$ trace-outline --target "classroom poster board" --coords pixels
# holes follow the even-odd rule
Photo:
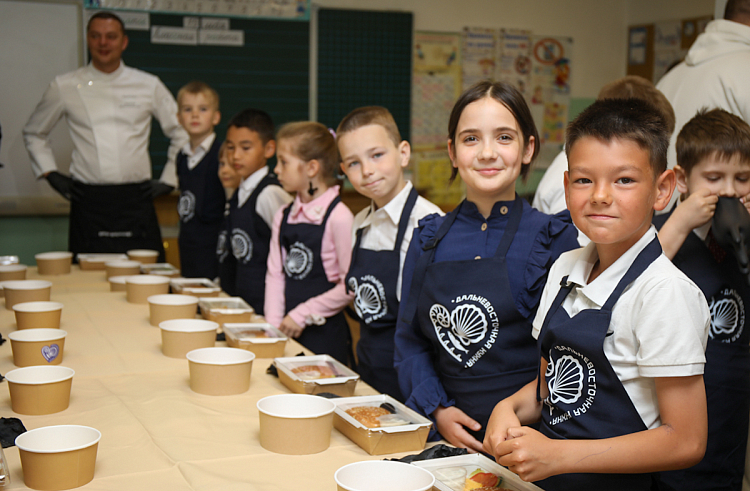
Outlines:
[[[276,18],[292,20],[310,20],[310,0],[86,0],[86,8],[98,8],[114,10],[118,9],[170,13],[209,15],[225,15],[245,17]]]

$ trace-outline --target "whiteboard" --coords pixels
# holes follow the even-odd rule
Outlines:
[[[44,179],[38,181],[32,173],[30,160],[23,141],[22,129],[54,76],[79,68],[83,62],[83,49],[82,2],[74,0],[47,1],[41,0],[0,0],[0,91],[0,125],[2,129],[2,139],[0,143],[0,162],[4,167],[0,169],[0,215],[49,214],[68,213],[69,204],[53,191]],[[67,173],[73,147],[66,123],[61,119],[51,134],[51,145],[60,170]]]

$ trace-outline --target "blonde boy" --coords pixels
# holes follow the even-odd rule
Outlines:
[[[360,339],[357,346],[358,369],[362,379],[381,392],[403,401],[393,363],[395,329],[400,300],[403,262],[415,227],[420,219],[432,213],[442,213],[438,207],[418,195],[411,183],[404,178],[403,169],[409,164],[410,144],[401,139],[396,123],[387,108],[375,106],[357,108],[342,120],[337,130],[337,143],[341,160],[341,169],[358,192],[372,200],[371,205],[356,215],[353,226],[354,248],[347,283],[347,288],[355,294],[354,306],[360,321]]]
[[[634,99],[596,101],[569,125],[566,138],[569,168],[565,175],[566,201],[575,225],[593,241],[584,248],[562,254],[551,269],[533,325],[533,335],[538,338],[542,356],[538,378],[496,406],[489,422],[484,448],[525,480],[538,482],[547,491],[591,489],[633,491],[650,490],[660,471],[686,467],[699,461],[705,449],[707,428],[705,391],[702,378],[709,314],[701,291],[663,255],[651,221],[654,211],[666,207],[675,186],[674,172],[666,169],[666,154],[669,138],[663,118],[647,103]],[[525,426],[541,419],[540,432]]]

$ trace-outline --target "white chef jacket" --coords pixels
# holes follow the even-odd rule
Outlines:
[[[157,119],[163,131],[170,139],[167,162],[161,177],[162,182],[177,187],[175,160],[178,150],[190,139],[177,120],[178,107],[172,94],[156,76],[121,64],[113,73],[103,73],[90,64],[77,70],[58,76],[52,81],[23,130],[26,147],[31,157],[33,173],[38,177],[57,168],[48,139],[49,133],[61,118],[66,118],[74,146],[70,171],[75,180],[88,184],[127,184],[151,179],[151,163],[148,151],[152,117]]]

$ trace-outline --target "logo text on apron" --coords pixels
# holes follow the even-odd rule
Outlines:
[[[429,311],[429,315],[439,341],[445,350],[459,362],[464,363],[465,368],[470,368],[490,349],[497,339],[499,324],[497,314],[491,303],[484,297],[474,294],[456,296],[450,303],[458,304],[451,310],[440,304],[433,304]],[[477,350],[471,355],[470,347]]]
[[[586,356],[567,346],[558,345],[551,348],[545,377],[549,391],[549,395],[544,402],[549,408],[551,416],[556,411],[560,413],[551,420],[551,425],[555,425],[576,416],[582,415],[592,406],[596,393],[596,369],[592,361]],[[559,409],[561,404],[568,405],[578,405],[562,413]]]
[[[239,228],[233,228],[231,236],[231,246],[234,257],[238,260],[242,260],[243,264],[249,262],[252,257],[253,251],[253,243],[246,231]]]
[[[727,343],[732,343],[737,341],[740,337],[744,329],[745,317],[745,308],[743,300],[736,290],[729,288],[724,288],[716,295],[710,299],[709,307],[711,318],[711,323],[709,333],[711,339]]]
[[[302,242],[296,241],[291,247],[287,255],[283,266],[286,274],[289,277],[299,280],[306,278],[312,269],[313,265],[313,252]]]
[[[194,216],[196,204],[196,198],[194,194],[190,191],[186,189],[181,195],[179,199],[178,206],[178,213],[181,221],[186,222],[190,221]]]
[[[367,324],[379,319],[385,315],[388,311],[387,306],[386,293],[382,282],[372,275],[368,275],[361,276],[359,285],[355,277],[349,278],[349,289],[355,292],[355,296],[354,305],[357,315]]]

